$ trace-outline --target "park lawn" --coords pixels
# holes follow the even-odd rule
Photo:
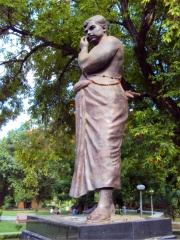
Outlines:
[[[28,210],[18,210],[20,211],[16,210],[3,210],[2,216],[17,216],[17,214],[32,214],[32,213],[36,215],[49,215],[49,211],[42,211]]]
[[[21,232],[21,231],[26,229],[26,223],[15,224],[17,223],[14,221],[0,221],[0,233],[16,232]]]
[[[17,216],[17,214],[32,214],[32,213],[38,216],[50,215],[50,212],[47,210],[42,210],[44,211],[38,210],[40,211],[30,210],[18,210],[20,211],[16,210],[3,210],[2,216]],[[68,213],[67,211],[63,210],[62,211],[62,215],[67,215]]]

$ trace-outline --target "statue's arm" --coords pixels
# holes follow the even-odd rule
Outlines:
[[[88,43],[86,39],[84,40],[83,38],[81,41],[81,50],[78,57],[78,62],[81,69],[81,70],[86,72],[90,74],[96,72],[101,69],[110,61],[111,61],[114,56],[118,50],[121,46],[120,41],[117,39],[113,37],[108,37],[104,40],[103,40],[97,45],[89,52],[88,51]]]

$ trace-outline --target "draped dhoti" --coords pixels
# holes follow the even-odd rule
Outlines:
[[[76,104],[76,156],[75,167],[70,192],[70,196],[77,198],[85,194],[89,191],[101,188],[109,187],[119,189],[120,187],[120,175],[121,147],[123,135],[125,127],[125,123],[128,116],[128,100],[120,84],[109,86],[101,86],[93,83],[87,80],[83,80],[78,82],[75,86],[76,98],[75,100]]]

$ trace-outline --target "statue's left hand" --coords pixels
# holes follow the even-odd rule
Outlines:
[[[138,93],[130,91],[125,91],[125,94],[129,101],[133,100],[135,97],[140,96],[140,93]]]

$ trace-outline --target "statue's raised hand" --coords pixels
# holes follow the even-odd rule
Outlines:
[[[89,43],[86,36],[85,36],[81,38],[80,45],[81,50],[83,47],[88,47],[89,45]]]

